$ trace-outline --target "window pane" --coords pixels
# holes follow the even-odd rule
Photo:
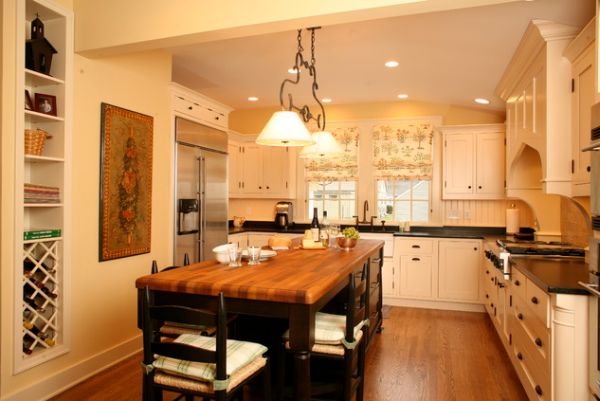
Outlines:
[[[380,201],[379,200],[378,205],[377,215],[380,220],[384,220],[388,221],[393,220],[393,202],[391,201]]]
[[[409,221],[410,219],[410,203],[405,201],[398,201],[400,202],[395,202],[394,220],[399,221]]]
[[[377,180],[377,199],[382,200],[392,200],[393,198],[393,186],[392,182],[379,180],[378,182]]]
[[[409,200],[411,199],[411,181],[397,181],[396,189],[395,196],[396,194],[396,199]]]
[[[352,215],[356,215],[355,208],[355,201],[353,200],[342,200],[340,203],[340,218],[343,219],[352,219]]]
[[[320,217],[321,219],[323,210],[327,211],[328,217],[329,218],[336,218],[336,216],[339,216],[339,202],[335,201],[325,201],[324,204],[322,211],[320,208],[319,213],[319,219]]]
[[[340,188],[340,198],[350,200],[350,199],[354,200],[356,196],[356,182],[352,181],[350,182],[339,182]]]
[[[322,192],[322,185],[319,183],[313,182],[309,182],[308,189],[308,198],[310,199],[314,199],[318,193],[319,198]]]
[[[427,201],[413,201],[412,206],[413,204],[412,217],[412,221],[419,222],[424,222],[428,221],[429,210],[429,206]]]
[[[413,195],[412,193],[413,200],[428,200],[429,198],[429,187],[430,182],[428,181],[414,181],[413,190]]]

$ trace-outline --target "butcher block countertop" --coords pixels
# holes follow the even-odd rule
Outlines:
[[[136,280],[136,288],[148,286],[153,290],[214,296],[223,291],[225,297],[302,304],[313,304],[334,287],[347,278],[351,272],[359,270],[370,256],[377,257],[379,249],[383,247],[384,241],[360,239],[355,247],[349,251],[333,248],[318,250],[293,249],[277,251],[277,255],[254,266],[248,266],[245,260],[242,267],[229,267],[214,260],[211,260],[141,277]]]

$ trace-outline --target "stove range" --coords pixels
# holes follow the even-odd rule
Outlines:
[[[508,253],[512,256],[525,256],[532,255],[566,257],[585,257],[585,252],[583,248],[575,247],[571,244],[563,242],[526,241],[519,240],[497,240],[497,244],[500,249]]]

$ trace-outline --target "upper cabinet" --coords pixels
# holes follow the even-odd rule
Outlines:
[[[258,145],[250,142],[229,141],[229,198],[277,198],[290,199],[295,197],[295,151],[285,147],[274,147]]]
[[[507,177],[507,195],[523,197],[523,191],[540,190],[548,194],[571,195],[571,111],[571,66],[563,56],[564,50],[579,31],[578,27],[566,26],[543,20],[533,20],[529,25],[514,55],[498,85],[496,92],[506,103],[507,155],[506,159]]]
[[[443,188],[443,199],[499,199],[504,198],[505,179],[504,181],[505,145],[504,124],[489,124],[485,125],[446,126],[441,128],[443,135],[443,177],[444,181]]]
[[[175,83],[171,83],[172,99],[172,108],[176,115],[219,129],[224,130],[228,130],[228,114],[232,111],[229,107],[182,86]]]
[[[590,144],[591,118],[590,111],[594,101],[596,84],[595,79],[597,66],[595,60],[595,17],[586,26],[582,31],[569,45],[563,54],[571,63],[571,96],[572,128],[571,132],[572,136],[572,196],[590,196],[590,176],[591,166],[589,152],[580,151]]]

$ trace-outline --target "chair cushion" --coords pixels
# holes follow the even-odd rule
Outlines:
[[[211,383],[185,378],[180,376],[176,376],[162,372],[157,372],[154,376],[155,383],[188,390],[204,393],[214,393],[214,389]],[[228,392],[232,390],[266,365],[266,358],[260,357],[246,365],[230,376],[228,385],[226,391]]]
[[[311,352],[319,354],[333,355],[340,356],[344,356],[345,352],[345,346],[341,344],[334,345],[332,344],[323,344],[315,343],[312,348]],[[363,333],[361,329],[355,337],[356,343],[360,343]],[[285,345],[286,349],[290,349],[289,345],[289,341],[286,341]]]
[[[195,362],[157,355],[152,365],[157,369],[164,371],[174,375],[210,382],[214,380],[216,375],[216,371],[215,364],[209,363]],[[232,340],[227,339],[227,375],[232,375],[241,368],[247,365],[263,355],[269,349],[261,344],[243,341]],[[189,334],[183,334],[173,341],[196,347],[214,351],[216,348],[216,338]]]
[[[337,345],[341,344],[345,336],[346,316],[342,315],[330,314],[321,312],[317,312],[315,316],[315,344],[324,344]],[[364,323],[362,321],[354,327],[354,337],[356,338]],[[289,329],[284,335],[284,339],[289,339]]]

